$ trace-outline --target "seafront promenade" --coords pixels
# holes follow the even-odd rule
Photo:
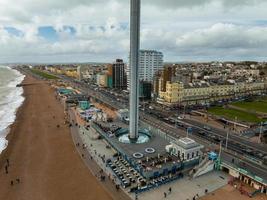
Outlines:
[[[120,188],[118,191],[115,186],[119,184],[114,178],[109,170],[105,165],[105,164],[100,157],[104,155],[107,158],[112,157],[113,154],[105,150],[105,146],[102,140],[94,140],[90,138],[96,136],[96,135],[91,128],[91,131],[86,131],[78,122],[75,114],[71,109],[68,113],[70,122],[72,122],[71,131],[72,138],[78,152],[85,164],[91,172],[101,183],[109,194],[111,195],[113,199],[119,200],[123,200],[132,199]],[[101,180],[101,175],[105,175],[105,180]],[[77,122],[78,126],[74,126]],[[104,172],[100,173],[102,169]]]
[[[103,157],[106,159],[111,159],[115,152],[115,151],[109,148],[106,148],[107,144],[105,140],[101,139],[97,139],[98,133],[91,127],[87,129],[82,125],[83,123],[79,117],[74,113],[74,108],[68,112],[69,118],[72,123],[71,131],[74,142],[78,151],[80,155],[83,159],[85,163],[92,172],[92,173],[98,177],[102,174],[99,173],[102,168],[105,175],[109,178],[102,182],[106,189],[112,193],[113,195],[117,193],[116,199],[122,198],[123,199],[135,199],[135,195],[133,193],[129,193],[127,189],[122,189],[121,187],[120,192],[115,190],[115,185],[120,183],[115,177],[110,169],[106,167],[105,162],[100,158]],[[187,177],[152,190],[139,194],[138,195],[138,199],[143,200],[151,199],[155,200],[159,200],[164,199],[164,191],[168,194],[166,198],[172,200],[181,199],[191,199],[197,195],[200,197],[206,194],[205,191],[207,188],[208,193],[212,192],[221,187],[227,184],[228,179],[228,175],[222,172],[215,171],[206,175],[190,181],[188,177]],[[171,186],[172,191],[169,195],[168,190]],[[77,122],[77,126],[75,125]]]

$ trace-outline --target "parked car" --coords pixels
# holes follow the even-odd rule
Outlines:
[[[212,129],[208,126],[204,126],[203,128],[206,130],[210,131]]]

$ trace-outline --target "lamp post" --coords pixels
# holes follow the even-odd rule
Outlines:
[[[225,149],[229,148],[228,147],[228,142],[230,129],[229,127],[228,129],[226,137],[226,140]]]
[[[262,127],[262,123],[261,121],[260,129],[259,138],[258,139],[258,143],[261,143],[262,130],[263,126]]]

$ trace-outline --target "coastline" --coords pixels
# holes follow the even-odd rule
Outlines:
[[[15,68],[12,68],[8,66],[0,66],[0,69],[4,68],[5,69],[12,72],[14,74],[12,78],[5,83],[9,83],[3,87],[5,88],[8,89],[10,93],[6,94],[4,90],[3,96],[4,94],[5,100],[1,102],[3,104],[0,107],[1,108],[0,113],[0,124],[0,156],[7,147],[8,145],[8,141],[7,136],[11,130],[11,126],[15,123],[17,117],[17,113],[19,109],[23,104],[25,99],[24,92],[24,88],[22,87],[17,87],[17,85],[23,83],[25,76],[26,75],[19,70]]]
[[[13,140],[16,140],[15,133],[17,122],[21,116],[24,111],[25,113],[25,109],[24,109],[26,102],[27,104],[27,99],[25,96],[25,89],[23,86],[23,92],[21,95],[24,99],[20,106],[16,109],[15,114],[15,119],[12,124],[11,124],[0,133],[3,134],[4,132],[5,138],[8,142],[7,146],[6,147],[0,154],[0,169],[2,168],[11,151],[11,148],[9,148],[15,141]],[[26,79],[26,75],[22,74],[25,76],[21,83],[20,84],[24,83]],[[23,74],[20,72],[19,72],[19,73]]]
[[[21,106],[17,109],[15,122],[9,126],[10,130],[6,137],[8,141],[8,146],[3,151],[0,156],[0,199],[45,200],[70,199],[91,199],[112,200],[110,195],[97,180],[95,176],[90,173],[77,152],[73,143],[69,127],[64,124],[64,115],[63,108],[60,104],[54,97],[52,88],[44,81],[35,79],[28,74],[23,81],[23,97],[25,98]],[[11,186],[10,181],[20,177],[21,183]],[[10,165],[8,174],[5,173],[6,159],[9,159]],[[59,123],[60,127],[56,127]]]

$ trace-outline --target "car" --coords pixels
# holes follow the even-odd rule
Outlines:
[[[206,135],[205,131],[199,130],[201,131],[198,131],[199,134],[205,136]]]
[[[206,130],[210,131],[212,129],[208,126],[204,126],[203,128]]]
[[[112,129],[113,128],[117,128],[117,125],[115,124],[111,124]]]
[[[180,120],[185,119],[183,118],[185,117],[181,116],[176,117]]]

